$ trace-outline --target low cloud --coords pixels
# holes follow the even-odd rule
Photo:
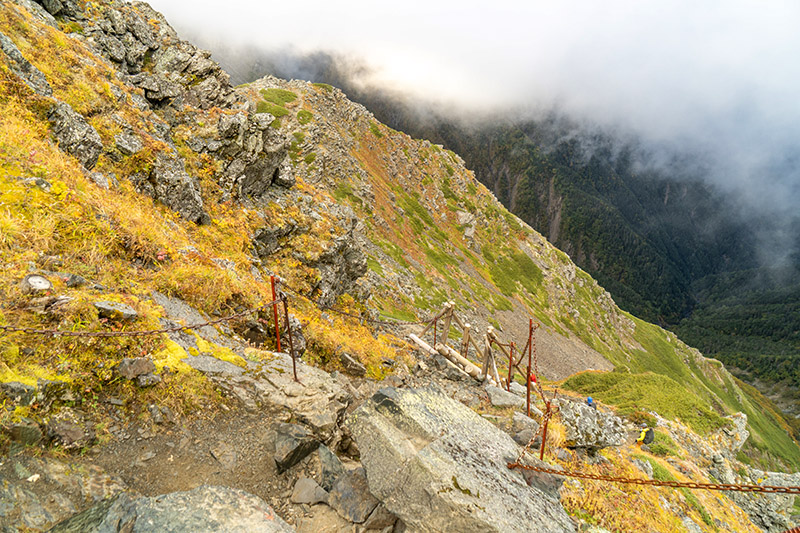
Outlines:
[[[213,49],[221,42],[230,50],[256,50],[286,59],[285,72],[294,68],[298,78],[315,75],[288,62],[317,53],[338,59],[338,68],[361,84],[401,94],[407,101],[446,106],[470,118],[502,113],[510,117],[532,116],[552,108],[581,122],[635,136],[664,150],[654,150],[651,164],[659,164],[677,153],[691,153],[707,179],[733,194],[765,218],[796,220],[800,196],[800,64],[800,32],[796,32],[800,3],[785,1],[739,1],[735,0],[650,2],[631,0],[544,2],[409,1],[402,4],[356,0],[341,2],[306,0],[300,4],[285,2],[156,0],[152,2],[180,32]]]

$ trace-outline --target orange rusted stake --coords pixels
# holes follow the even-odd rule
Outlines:
[[[533,320],[531,317],[529,324],[528,356],[527,375],[526,384],[527,416],[530,417],[530,410],[531,378],[532,345],[533,329]]]
[[[547,415],[545,416],[543,429],[541,446],[540,451],[540,461],[542,461],[544,456],[546,440],[547,431],[549,416],[551,406],[549,400],[546,405],[546,411]]]
[[[293,345],[293,338],[289,318],[288,305],[286,296],[282,294],[282,298],[289,343],[290,355],[292,359],[294,381],[299,382],[298,375],[297,377],[296,359],[294,350]]]
[[[278,317],[278,310],[277,303],[274,303],[273,306],[274,322],[276,337],[276,341],[277,351],[280,352],[281,348],[280,335]],[[273,302],[277,302],[276,279],[274,275],[270,276],[272,293]]]

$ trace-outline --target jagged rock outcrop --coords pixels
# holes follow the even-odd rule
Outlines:
[[[64,102],[59,102],[51,110],[48,117],[52,124],[54,134],[60,148],[66,152],[76,157],[86,169],[90,170],[94,167],[103,148],[102,140],[96,130],[87,122],[85,118]]]
[[[407,389],[383,388],[349,417],[347,423],[358,446],[371,493],[412,530],[421,532],[448,531],[470,532],[509,531],[528,531],[553,532],[574,531],[574,526],[556,499],[536,487],[528,486],[519,472],[507,469],[507,462],[514,460],[520,450],[510,437],[468,408],[435,389]]]
[[[338,296],[353,291],[356,283],[367,271],[368,267],[366,256],[356,242],[351,232],[334,240],[330,246],[309,263],[312,267],[319,269],[320,277],[317,288],[320,292],[319,302],[323,305],[332,305]]]
[[[76,5],[58,0],[43,0],[39,2],[49,12],[68,19],[82,27],[86,42],[113,63],[123,80],[145,92],[144,108],[154,107],[170,126],[188,125],[194,128],[194,119],[185,113],[186,107],[206,110],[216,107],[234,112],[220,114],[218,131],[208,136],[193,134],[186,142],[194,151],[212,154],[222,160],[224,169],[219,178],[222,185],[234,196],[240,198],[260,198],[271,186],[292,187],[295,182],[293,171],[286,161],[288,142],[284,135],[270,126],[274,119],[270,114],[247,113],[247,105],[230,84],[228,74],[210,57],[210,53],[182,40],[161,15],[142,1],[129,4],[110,2],[88,18]],[[134,181],[143,191],[174,209],[187,219],[197,221],[202,219],[202,204],[196,187],[178,164],[169,161],[180,161],[176,153],[168,157],[159,157],[150,176],[139,175]],[[81,130],[74,137],[89,137],[80,147],[75,140],[65,141],[62,148],[78,157],[89,170],[98,159],[91,148],[98,138],[85,128],[79,128],[79,116],[69,115],[73,130]],[[13,55],[25,82],[44,94],[48,92],[47,80],[20,55],[11,41],[0,39],[3,50]],[[128,136],[116,139],[117,148],[125,155],[137,153],[141,144]]]
[[[557,400],[560,418],[566,429],[566,443],[568,447],[581,448],[593,451],[610,446],[619,446],[625,443],[626,430],[621,419],[613,414],[602,412],[583,403],[565,400]]]
[[[132,533],[158,531],[169,531],[175,533],[194,533],[198,531],[244,531],[256,533],[274,533],[291,532],[295,529],[285,523],[262,499],[240,490],[216,486],[202,486],[189,491],[172,493],[160,496],[136,498],[124,492],[54,526],[50,531],[54,533],[98,533],[110,531],[128,531]]]
[[[241,112],[233,115],[221,115],[217,128],[219,133],[219,146],[206,141],[205,148],[210,151],[220,150],[221,155],[228,156],[230,160],[225,169],[226,189],[230,190],[239,198],[260,198],[274,184],[286,187],[294,186],[294,176],[292,170],[285,162],[288,152],[288,140],[276,130],[270,126],[275,117],[267,113],[255,113],[246,117]]]

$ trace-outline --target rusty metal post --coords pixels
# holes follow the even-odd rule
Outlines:
[[[434,341],[433,346],[435,347],[437,343],[437,331],[438,321],[438,317],[434,319]]]
[[[274,275],[270,276],[273,302],[273,306],[274,324],[276,336],[276,348],[279,353],[281,351],[280,332],[278,314],[277,296],[276,285],[276,279]]]
[[[508,391],[510,392],[510,384],[513,376],[514,360],[514,343],[512,342],[508,345],[510,346],[509,361],[508,367],[509,367],[507,383],[506,386]]]
[[[549,400],[546,405],[546,413],[544,419],[544,425],[543,429],[541,446],[540,451],[540,461],[542,461],[544,456],[548,424],[549,420],[551,405]]]
[[[294,381],[299,382],[297,374],[296,361],[295,352],[293,346],[293,339],[289,317],[287,298],[284,294],[282,298],[286,325],[289,344],[290,355],[292,360]]]
[[[528,356],[528,360],[526,382],[526,393],[527,409],[526,413],[529,418],[530,414],[531,398],[530,400],[531,390],[532,353],[533,327],[533,320],[531,317],[529,324]]]

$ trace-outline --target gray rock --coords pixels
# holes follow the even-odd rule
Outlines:
[[[29,445],[35,445],[39,443],[43,436],[41,429],[37,423],[32,420],[23,417],[19,422],[11,424],[8,433],[12,441],[26,446]]]
[[[93,443],[95,438],[95,434],[91,426],[87,425],[81,417],[71,409],[62,409],[58,414],[47,422],[47,436],[53,443],[61,446],[66,450],[72,450],[82,448]]]
[[[354,523],[361,524],[367,519],[380,502],[371,494],[363,468],[357,468],[339,477],[330,492],[328,504],[346,519]]]
[[[279,249],[281,240],[291,235],[297,227],[291,223],[286,225],[277,227],[263,227],[256,230],[252,240],[253,246],[257,255],[261,258],[266,258]]]
[[[149,177],[149,182],[152,187],[152,193],[155,198],[179,214],[185,219],[197,223],[203,222],[209,216],[204,212],[202,199],[192,178],[186,173],[182,159],[159,154]]]
[[[539,423],[527,416],[521,413],[515,412],[514,411],[512,419],[512,426],[513,430],[518,431],[525,429],[529,429],[535,432],[539,429]]]
[[[121,63],[125,61],[126,57],[126,53],[125,44],[116,37],[112,35],[102,35],[96,38],[100,44],[105,55],[113,61],[117,63]]]
[[[63,102],[58,102],[50,111],[48,117],[53,127],[53,131],[60,149],[77,158],[86,169],[91,170],[94,166],[103,148],[102,140],[98,133],[85,119],[70,106]]]
[[[218,359],[210,355],[204,354],[200,354],[196,356],[189,355],[181,360],[193,368],[205,374],[216,374],[234,376],[242,375],[245,372],[243,368],[232,363]]]
[[[681,520],[688,533],[703,533],[703,529],[688,516],[682,516]]]
[[[652,479],[653,473],[653,467],[649,461],[637,459],[632,459],[632,463],[644,473],[646,474],[648,478]]]
[[[789,518],[793,508],[795,500],[793,495],[785,494],[749,494],[737,492],[727,492],[726,494],[749,516],[753,523],[765,531],[772,533],[782,532],[794,526]],[[775,486],[800,486],[800,473],[789,474],[776,472],[766,472],[756,469],[749,469],[749,475],[757,484]],[[730,466],[725,462],[709,471],[724,483],[734,483],[735,479],[733,472],[726,476],[724,471],[730,470]],[[734,479],[734,481],[725,480],[721,478]]]
[[[277,468],[279,474],[284,472],[301,461],[316,449],[320,442],[307,430],[302,426],[295,424],[280,423],[276,429],[277,433],[275,443],[276,448],[274,458]]]
[[[747,414],[740,412],[725,418],[731,421],[731,428],[724,427],[719,432],[722,441],[726,443],[729,456],[734,457],[741,448],[748,438],[750,434],[747,428]]]
[[[192,533],[200,531],[271,533],[288,533],[295,530],[277,516],[271,507],[258,497],[240,490],[215,486],[202,486],[189,491],[169,493],[165,495],[135,499],[127,493],[122,493],[60,523],[49,531],[53,533],[108,533],[122,531],[137,533],[160,531],[175,533]]]
[[[526,387],[514,381],[512,381],[510,385],[511,392],[515,394],[520,395],[524,397],[527,395],[527,391]],[[531,390],[532,396],[535,396],[535,391]]]
[[[145,73],[141,73],[130,77],[131,83],[145,90],[145,97],[152,102],[157,103],[161,103],[165,100],[174,98],[181,94],[181,87],[171,82],[162,75],[153,75]],[[139,58],[134,58],[133,62],[137,62]]]
[[[138,387],[144,388],[156,385],[162,381],[161,377],[152,373],[148,373],[141,375],[137,376],[136,380]]]
[[[397,517],[386,509],[383,504],[378,504],[366,520],[364,521],[363,526],[365,530],[383,530],[384,528],[388,528],[394,525],[397,521]]]
[[[77,288],[85,286],[89,284],[88,280],[79,275],[73,274],[66,274],[66,279],[65,283],[68,288]]]
[[[536,434],[535,430],[529,429],[524,429],[517,432],[513,433],[512,437],[514,441],[519,445],[524,447],[529,445],[535,448],[541,444],[541,436]],[[533,439],[533,442],[530,441]]]
[[[99,172],[89,172],[89,178],[97,185],[103,189],[108,190],[110,187],[110,183],[108,178],[103,174]]]
[[[507,469],[507,462],[515,458],[520,448],[507,435],[464,405],[431,388],[418,390],[385,388],[381,390],[352,414],[346,422],[358,445],[371,492],[394,514],[413,531],[505,532],[522,531],[552,532],[575,531],[574,526],[556,499],[537,487],[528,485],[520,472]]]
[[[115,368],[116,371],[121,377],[132,380],[140,376],[149,374],[155,371],[155,364],[149,358],[139,357],[137,358],[124,358]]]
[[[151,294],[154,301],[163,308],[168,317],[174,321],[180,321],[186,324],[197,324],[206,322],[209,318],[204,315],[183,301],[177,298],[168,297],[154,290]],[[232,347],[233,345],[226,343],[226,339],[212,326],[206,326],[194,330],[203,338],[207,340],[226,347]],[[193,335],[179,331],[168,334],[171,340],[177,343],[186,349],[192,348],[197,349],[197,345]],[[179,325],[175,322],[162,322],[162,324],[169,326]]]
[[[328,492],[318,485],[313,479],[307,478],[300,478],[295,484],[291,498],[292,503],[305,504],[327,503],[329,497]]]
[[[99,317],[114,320],[134,321],[138,317],[138,313],[131,307],[125,304],[115,302],[103,301],[98,301],[93,303],[94,307],[98,310]]]
[[[136,154],[143,149],[143,144],[136,136],[126,133],[121,133],[115,136],[115,146],[122,154],[128,156]]]
[[[0,33],[0,50],[4,53],[7,58],[12,71],[15,74],[38,95],[46,97],[51,97],[53,93],[52,89],[43,73],[30,63],[21,53],[15,44],[4,34]]]
[[[627,433],[620,418],[612,414],[599,411],[581,402],[575,402],[564,400],[557,400],[560,410],[560,416],[566,430],[566,438],[567,446],[584,448],[595,450],[610,446],[619,446],[624,444]]]
[[[29,274],[24,277],[19,284],[21,291],[26,294],[38,294],[53,290],[53,285],[46,277],[35,274]]]
[[[501,408],[508,407],[523,407],[526,405],[526,401],[515,394],[509,392],[498,387],[490,385],[486,385],[485,389],[493,406]]]
[[[345,372],[345,373],[358,377],[362,377],[366,375],[366,367],[347,353],[343,352],[339,354],[339,359]]]
[[[333,305],[337,297],[354,290],[356,281],[362,277],[367,271],[367,265],[366,256],[359,246],[353,233],[349,233],[335,239],[328,248],[321,253],[316,260],[310,261],[310,266],[318,269],[320,273],[320,279],[318,287],[321,292],[319,302],[323,305]]]
[[[325,445],[320,445],[318,451],[321,468],[321,480],[320,484],[325,491],[330,491],[338,478],[345,473],[345,469],[340,459]]]

